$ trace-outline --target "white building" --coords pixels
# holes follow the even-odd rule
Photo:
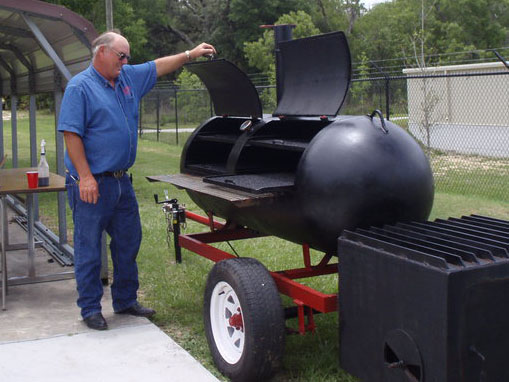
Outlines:
[[[462,153],[495,156],[509,156],[509,149],[493,152],[493,147],[501,147],[502,140],[509,147],[509,71],[502,62],[433,67],[421,69],[406,69],[402,72],[407,75],[408,109],[408,124],[410,132],[425,145],[429,144],[432,148],[457,151]],[[438,76],[429,78],[424,76]]]

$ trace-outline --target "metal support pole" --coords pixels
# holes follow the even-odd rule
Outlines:
[[[37,145],[36,122],[36,101],[35,94],[30,94],[29,103],[29,122],[30,144],[30,167],[37,167]],[[38,195],[35,195],[33,203],[34,215],[35,222],[39,220],[39,210]]]
[[[157,99],[156,114],[156,118],[157,132],[156,130],[157,136],[157,140],[159,143],[160,125],[160,94],[159,90],[156,89],[156,93],[157,95],[156,99]]]
[[[31,93],[29,100],[29,122],[30,144],[30,167],[37,167],[37,146],[36,123],[36,102],[35,95]]]
[[[13,133],[17,132],[16,125],[16,113],[12,114],[13,104],[16,108],[17,102],[17,83],[16,74],[13,68],[0,56],[0,65],[9,73],[10,77],[10,84],[11,106],[11,130],[13,131],[12,138],[13,143],[12,148],[12,153],[16,155],[15,157],[13,154],[12,163],[12,167],[17,167],[17,135]],[[1,133],[2,131],[1,143],[2,159],[4,154],[3,141],[3,120],[2,125]],[[3,78],[0,77],[0,92],[3,93]]]
[[[3,129],[4,131],[3,124],[3,98],[1,95],[2,87],[1,80],[0,82],[0,130],[0,161],[2,160],[5,154],[4,153],[4,148]]]
[[[56,171],[58,175],[65,176],[64,151],[64,146],[63,133],[58,131],[58,120],[60,112],[62,99],[63,95],[61,87],[61,82],[62,78],[60,74],[55,71],[55,89],[54,93],[55,113],[55,130],[56,158]],[[57,194],[58,215],[59,233],[59,248],[61,249],[68,243],[67,236],[66,194],[63,190]]]
[[[35,277],[35,257],[34,234],[34,218],[33,203],[33,199],[34,193],[29,193],[26,198],[27,208],[27,220],[28,242],[28,277],[33,278]]]
[[[68,82],[72,76],[66,66],[52,47],[38,27],[31,19],[27,14],[19,13],[36,38],[40,45],[46,53],[52,60],[55,64],[60,72]]]
[[[390,79],[388,75],[375,63],[371,61],[370,60],[370,64],[374,67],[381,73],[385,80],[385,88],[386,108],[386,119],[389,120],[390,116],[390,89],[389,84],[390,86]],[[380,106],[381,104],[382,103],[380,99]],[[380,92],[380,96],[381,98],[381,94]]]
[[[55,115],[55,133],[56,155],[56,170],[57,174],[61,176],[65,176],[65,166],[64,157],[65,151],[63,133],[58,131],[58,122],[61,106],[63,95],[61,84],[62,76],[57,72],[55,72],[55,89],[54,93]]]
[[[1,241],[1,251],[0,255],[2,275],[2,310],[6,310],[5,302],[6,298],[7,288],[7,262],[6,257],[7,235],[8,237],[7,228],[7,212],[6,207],[5,196],[0,196],[0,202],[1,214],[0,219],[2,220]]]
[[[175,257],[176,263],[182,263],[181,248],[179,243],[180,229],[180,224],[178,220],[178,219],[173,218],[173,224],[172,222],[173,228],[174,237]]]
[[[177,139],[178,137],[179,124],[178,119],[178,92],[179,91],[175,90],[175,119],[176,129],[176,133]],[[177,140],[177,146],[178,144],[178,139]]]
[[[105,4],[106,22],[106,26],[107,30],[112,30],[113,28],[113,17],[112,0],[105,0]]]
[[[386,119],[389,120],[390,120],[390,80],[387,78],[386,77],[385,84],[385,89],[386,107]]]
[[[17,96],[12,94],[11,95],[11,120],[12,142],[12,167],[17,169],[18,165],[18,156],[17,133]]]

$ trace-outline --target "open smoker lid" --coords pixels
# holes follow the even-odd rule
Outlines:
[[[186,69],[195,74],[200,78],[207,88],[209,92],[213,102],[216,115],[239,116],[243,117],[262,118],[262,106],[256,89],[245,73],[240,70],[236,65],[224,59],[219,60],[205,61],[190,63],[185,65]]]
[[[348,91],[351,77],[351,57],[347,41],[343,32],[334,32],[326,34],[282,42],[278,45],[281,53],[281,73],[277,74],[282,77],[283,88],[281,98],[277,108],[273,115],[278,116],[284,115],[289,116],[334,116],[339,112]]]

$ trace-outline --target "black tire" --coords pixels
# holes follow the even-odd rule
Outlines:
[[[256,259],[248,258],[237,258],[218,262],[209,273],[205,290],[204,305],[204,314],[205,332],[213,359],[220,372],[234,381],[263,381],[269,379],[279,367],[284,352],[285,334],[284,312],[276,285],[267,269]],[[229,311],[238,309],[239,313]]]

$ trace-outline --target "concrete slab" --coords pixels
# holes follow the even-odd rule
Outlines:
[[[0,313],[0,320],[2,324],[0,330],[0,344],[11,342],[49,338],[54,336],[71,335],[94,331],[86,326],[80,317],[80,311],[76,304],[77,294],[75,280],[62,280],[45,283],[20,285],[9,287],[7,310]],[[108,287],[105,287],[102,302],[104,316],[108,323],[110,329],[150,323],[147,318],[114,314],[111,302],[111,295]]]
[[[141,317],[114,314],[111,302],[110,287],[105,287],[102,301],[103,313],[109,325],[108,331],[96,331],[88,328],[81,319],[76,302],[77,295],[75,279],[69,279],[41,283],[8,286],[7,311],[0,310],[0,382],[52,381],[123,382],[144,380],[152,382],[165,381],[177,382],[182,381],[219,381],[211,373],[149,320]],[[53,261],[43,248],[38,248],[35,257],[36,273],[40,275],[70,271],[73,267],[63,267]],[[27,268],[27,251],[8,251],[8,277],[25,276]],[[26,231],[11,221],[9,228],[10,244],[26,241]]]
[[[113,382],[146,381],[155,382],[159,381],[186,382],[192,381],[209,382],[217,381],[216,378],[164,333],[152,324],[148,323],[142,325],[119,328],[102,332],[92,332],[69,336],[61,336],[41,340],[10,343],[0,345],[0,373],[3,381],[16,382],[36,381],[41,382],[48,381],[57,382],[104,381]]]

